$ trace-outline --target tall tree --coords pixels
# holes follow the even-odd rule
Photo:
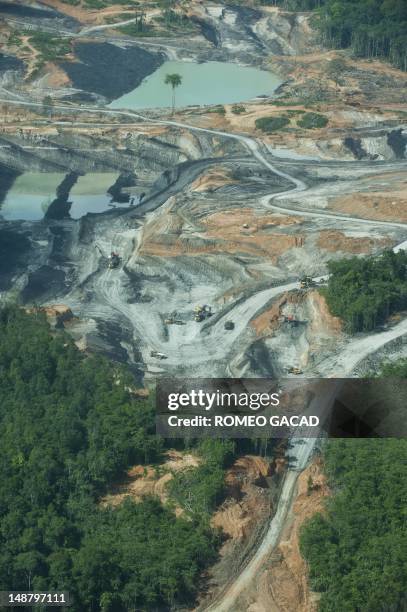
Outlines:
[[[180,74],[176,73],[171,73],[173,74],[167,74],[165,78],[165,84],[170,85],[172,88],[172,114],[174,114],[175,110],[175,96],[176,88],[180,86],[182,83],[182,77]]]

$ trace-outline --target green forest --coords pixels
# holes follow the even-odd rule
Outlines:
[[[407,532],[406,511],[407,489],[407,439],[366,439],[332,439],[326,442],[324,449],[324,467],[333,496],[329,498],[325,514],[317,514],[303,526],[300,536],[300,551],[308,562],[311,588],[321,594],[319,612],[338,612],[338,601],[342,612],[394,612],[404,610],[406,605],[407,565]],[[384,362],[378,376],[407,378],[407,358],[392,362]]]
[[[407,378],[407,359],[403,358],[398,360],[394,362],[386,362],[382,364],[381,373],[380,371],[381,376],[389,377],[402,378]]]
[[[320,33],[323,44],[333,48],[344,49],[350,49],[355,56],[373,58],[384,58],[403,70],[407,70],[407,2],[403,0],[270,0],[264,3],[280,6],[288,10],[315,10],[314,24]]]
[[[234,445],[220,441],[208,441],[195,448],[205,460],[197,474],[180,476],[173,485],[175,501],[186,508],[185,485],[191,486],[193,504],[188,505],[186,518],[176,518],[171,505],[164,506],[155,498],[137,504],[129,500],[114,509],[101,507],[98,500],[112,482],[121,477],[130,465],[151,463],[159,465],[166,443],[155,435],[153,399],[135,399],[131,393],[132,377],[124,368],[98,356],[84,356],[64,333],[51,333],[43,314],[27,314],[22,309],[7,307],[0,310],[0,411],[1,433],[0,460],[0,590],[67,590],[74,599],[73,612],[95,611],[168,610],[174,604],[193,604],[202,570],[216,559],[221,536],[209,527],[209,512],[222,497],[224,466],[233,459]]]
[[[384,323],[390,315],[407,307],[407,254],[404,250],[397,253],[387,250],[384,254],[371,258],[353,258],[329,262],[328,267],[330,275],[327,287],[322,290],[332,314],[343,319],[346,331],[350,332],[369,331]]]
[[[319,612],[368,612],[397,611],[405,609],[407,577],[407,526],[405,518],[407,493],[407,441],[403,439],[332,439],[327,442],[324,453],[325,468],[333,494],[326,506],[326,512],[315,516],[303,527],[300,539],[301,551],[308,563],[311,588],[321,594]]]

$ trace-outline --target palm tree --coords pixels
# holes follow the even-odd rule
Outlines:
[[[172,89],[172,114],[174,114],[175,108],[175,92],[176,88],[182,84],[182,77],[181,75],[177,73],[172,73],[174,74],[167,74],[165,78],[165,84],[171,85]]]

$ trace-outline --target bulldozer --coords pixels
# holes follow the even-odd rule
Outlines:
[[[303,372],[300,368],[296,367],[291,367],[288,369],[288,373],[296,375],[301,375]]]
[[[201,306],[199,305],[194,308],[194,320],[197,322],[201,322],[213,315],[211,307],[207,305],[206,305]]]

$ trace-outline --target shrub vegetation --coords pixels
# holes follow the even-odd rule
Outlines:
[[[271,116],[269,117],[264,117],[260,118],[255,121],[256,128],[262,130],[263,132],[270,133],[277,131],[289,125],[290,121],[289,117],[283,116]]]
[[[312,112],[308,112],[303,114],[300,119],[297,120],[297,126],[308,129],[320,128],[325,127],[328,123],[328,118],[321,114]]]

